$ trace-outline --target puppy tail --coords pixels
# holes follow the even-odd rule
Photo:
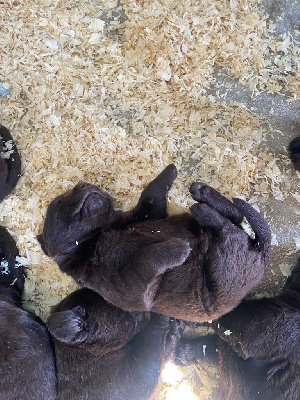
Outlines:
[[[268,265],[270,260],[271,252],[271,230],[267,222],[258,211],[257,211],[249,204],[243,200],[234,197],[233,201],[234,205],[241,211],[248,221],[251,227],[255,234],[255,238],[253,243],[256,248],[261,252],[264,258],[266,265]]]

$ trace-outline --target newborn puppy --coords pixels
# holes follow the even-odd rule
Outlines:
[[[1,152],[0,161],[0,202],[13,190],[17,183],[19,179],[21,172],[21,164],[20,157],[12,138],[7,128],[1,125],[0,130],[0,154]],[[7,149],[12,149],[8,158],[7,159],[8,154]],[[7,146],[8,142],[10,142],[11,146]]]
[[[52,310],[48,323],[48,327],[55,339],[55,344],[58,384],[58,400],[146,400],[151,398],[155,391],[163,363],[170,353],[174,351],[179,333],[177,323],[162,315],[152,314],[149,322],[145,327],[145,314],[138,312],[132,313],[121,310],[108,303],[98,294],[88,289],[82,289],[74,292],[66,298]]]
[[[191,208],[191,214],[187,213],[166,217],[166,194],[176,176],[176,167],[170,164],[143,192],[137,206],[128,213],[115,213],[111,197],[96,186],[85,183],[78,184],[70,191],[54,199],[48,207],[43,232],[38,238],[46,254],[54,258],[62,271],[70,275],[80,284],[97,292],[107,301],[127,311],[152,311],[180,319],[198,322],[216,319],[233,309],[262,279],[265,269],[269,262],[271,235],[267,222],[247,203],[239,199],[234,199],[232,203],[212,188],[202,183],[194,183],[190,189],[192,196],[197,202]],[[250,239],[240,226],[243,216],[247,218],[255,234],[255,239]]]
[[[223,317],[214,324],[217,335],[206,336],[192,341],[183,341],[178,345],[177,356],[179,363],[185,365],[197,362],[215,361],[219,354],[220,379],[218,399],[227,400],[294,400],[300,398],[299,372],[300,363],[300,258],[280,296],[243,302],[233,311]]]
[[[290,142],[288,150],[289,150],[289,155],[295,169],[299,171],[300,171],[300,136],[298,136]]]
[[[20,299],[24,286],[24,274],[22,265],[17,260],[18,250],[14,241],[5,228],[0,227],[0,256],[1,260],[0,273],[0,398],[4,400],[54,400],[56,396],[56,387],[55,364],[53,350],[48,332],[42,323],[32,314],[20,309]]]

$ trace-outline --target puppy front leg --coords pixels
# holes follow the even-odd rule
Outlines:
[[[188,242],[184,240],[174,238],[166,241],[146,246],[140,249],[137,253],[127,265],[120,273],[114,272],[112,274],[108,268],[97,273],[97,280],[95,279],[89,283],[91,289],[96,290],[108,301],[116,306],[128,311],[151,311],[153,299],[159,287],[160,281],[162,276],[167,270],[172,269],[184,263],[188,256],[191,250]]]
[[[159,287],[160,280],[162,276],[167,270],[172,269],[184,263],[188,256],[191,250],[188,242],[180,239],[170,239],[170,240],[148,246],[140,250],[136,256],[120,275],[120,278],[126,288],[126,300],[131,306],[130,311],[147,311],[151,310],[154,297]]]

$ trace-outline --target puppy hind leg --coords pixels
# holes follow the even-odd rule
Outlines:
[[[147,220],[156,220],[165,218],[167,216],[166,207],[166,199],[167,193],[177,175],[177,171],[175,165],[170,164],[153,180],[149,184],[143,191],[140,197],[139,201],[137,205],[131,212],[131,218],[136,222]]]
[[[229,220],[224,217],[216,210],[205,203],[194,203],[190,208],[191,213],[195,220],[197,221],[201,228],[211,229],[217,232],[221,231],[223,228],[229,224],[233,225]]]
[[[202,182],[194,182],[190,187],[190,192],[194,200],[200,203],[204,203],[215,209],[219,213],[230,220],[235,224],[238,225],[242,222],[243,218],[243,213],[230,201],[227,198],[211,187]]]

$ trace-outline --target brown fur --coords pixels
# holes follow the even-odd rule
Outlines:
[[[61,269],[85,287],[95,290],[109,302],[125,310],[132,311],[153,311],[176,318],[191,321],[205,321],[217,318],[233,309],[260,281],[269,262],[271,234],[267,223],[250,205],[239,199],[234,199],[232,203],[219,193],[203,183],[194,183],[189,190],[197,202],[191,208],[191,214],[187,213],[174,216],[166,216],[166,194],[176,176],[176,168],[171,164],[156,178],[152,181],[142,194],[137,206],[129,213],[115,213],[111,197],[96,186],[85,183],[77,184],[73,190],[57,197],[49,205],[46,216],[43,233],[38,237],[46,254],[54,258],[58,263]],[[239,225],[245,215],[255,233],[255,239],[250,239]]]
[[[236,309],[224,316],[214,324],[217,335],[208,336],[190,341],[186,340],[181,342],[178,346],[177,352],[178,362],[185,365],[197,362],[215,362],[219,354],[220,380],[218,400],[294,400],[300,398],[299,372],[300,364],[300,259],[282,292],[282,294],[273,298],[245,301],[239,305]],[[202,347],[206,345],[204,353]]]
[[[117,308],[109,304],[98,294],[88,289],[81,289],[71,294],[52,310],[48,323],[48,327],[55,339],[55,343],[58,383],[58,400],[146,400],[152,398],[155,392],[161,369],[168,355],[174,350],[179,334],[179,327],[175,321],[171,322],[169,318],[156,314],[152,314],[150,322],[146,325],[145,314],[140,312],[130,313]]]
[[[5,228],[0,227],[0,256],[1,260],[0,275],[0,398],[4,400],[54,400],[56,396],[56,383],[54,353],[48,332],[42,323],[34,315],[20,308],[20,297],[24,287],[24,275],[23,266],[16,261],[18,250],[14,241]]]

